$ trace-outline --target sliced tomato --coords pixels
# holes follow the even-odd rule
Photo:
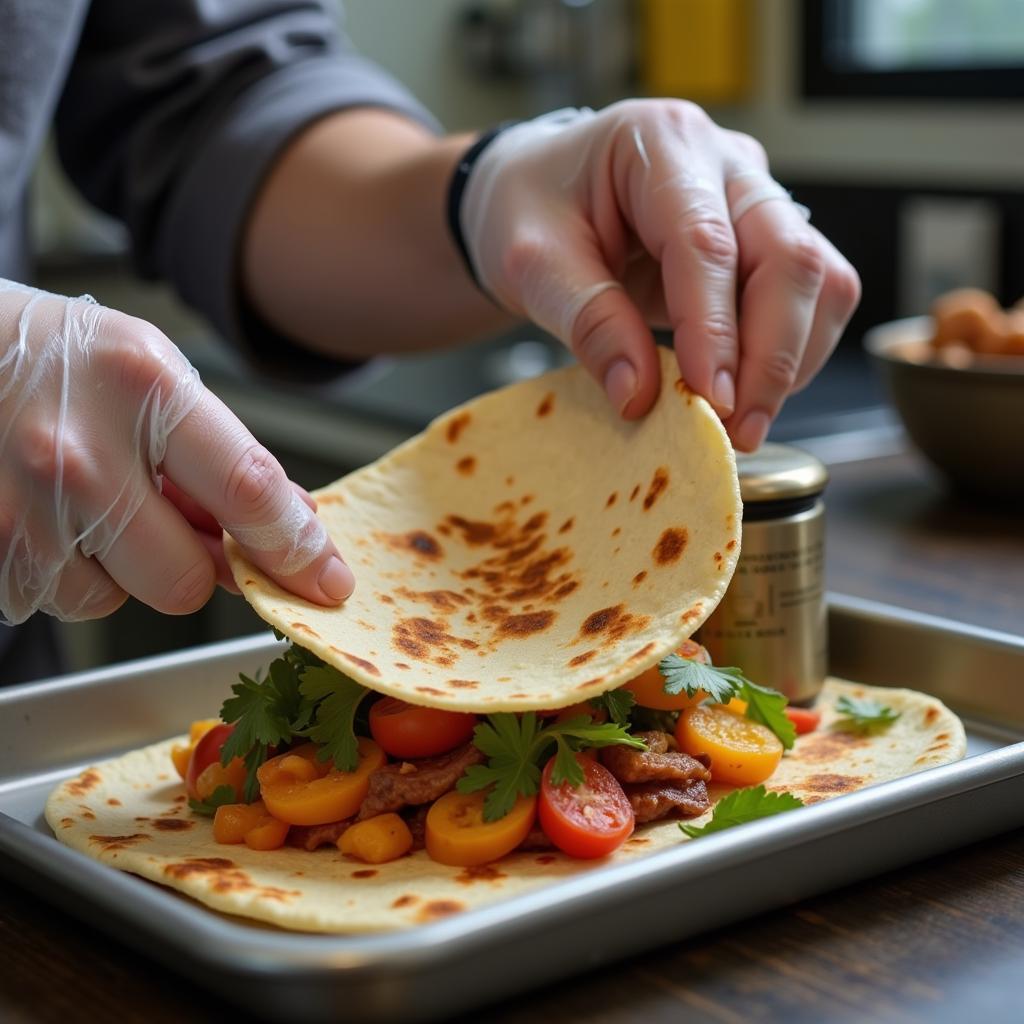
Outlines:
[[[171,750],[172,761],[183,781],[187,779],[188,765],[193,751],[200,738],[211,729],[220,724],[220,719],[205,719],[191,722],[189,733],[189,740],[187,744],[175,744]]]
[[[413,705],[392,697],[383,697],[371,706],[369,714],[370,731],[377,744],[388,754],[397,758],[414,758],[429,757],[448,752],[471,740],[478,717],[473,714]]]
[[[820,723],[821,713],[813,709],[788,706],[784,709],[786,715],[793,724],[798,735],[806,734],[815,730]]]
[[[664,678],[656,664],[622,686],[633,693],[639,706],[660,710],[683,710],[701,703],[708,695],[699,690],[694,696],[688,696],[685,690],[675,695],[667,694],[664,689]],[[711,664],[710,656],[703,646],[691,640],[685,640],[676,652],[677,656],[704,664]]]
[[[221,723],[210,728],[202,734],[192,749],[186,774],[186,787],[190,798],[202,800],[208,798],[219,785],[235,785],[239,777],[239,770],[237,766],[241,765],[241,779],[244,784],[245,773],[244,765],[240,758],[234,758],[229,766],[218,773],[212,766],[220,767],[221,749],[236,727],[232,724]],[[236,786],[236,794],[241,800],[241,791]],[[201,776],[205,785],[198,784]]]
[[[765,780],[774,772],[782,757],[783,745],[774,732],[763,725],[719,706],[703,705],[683,711],[677,724],[675,736],[679,747],[685,752],[695,757],[702,754],[708,756],[713,781],[740,786],[754,785]]]
[[[439,863],[455,866],[477,866],[496,860],[515,849],[529,834],[536,816],[537,797],[518,797],[510,812],[498,821],[488,822],[483,819],[484,792],[465,794],[453,790],[440,797],[430,808],[426,817],[425,836],[426,849],[431,858]]]
[[[577,787],[566,781],[554,785],[551,778],[556,758],[549,759],[543,773],[538,810],[539,823],[550,840],[565,853],[576,858],[590,859],[606,856],[621,846],[634,830],[635,824],[634,812],[620,784],[608,769],[595,760],[577,754],[577,760],[584,772],[584,782]]]

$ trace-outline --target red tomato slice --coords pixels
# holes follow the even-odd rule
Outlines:
[[[416,706],[392,697],[383,697],[371,706],[369,714],[370,731],[374,740],[388,754],[397,758],[417,758],[434,756],[450,751],[471,739],[478,717],[473,714]]]
[[[819,711],[798,707],[788,706],[784,709],[786,715],[793,724],[798,735],[806,734],[815,730],[820,723],[821,715]]]
[[[634,830],[635,820],[632,808],[620,784],[607,768],[598,762],[578,753],[577,760],[584,772],[584,782],[576,788],[566,781],[554,786],[551,779],[555,758],[549,760],[543,772],[538,812],[539,822],[546,835],[559,849],[573,857],[588,859],[605,856],[621,846]]]
[[[219,763],[223,745],[235,729],[235,724],[222,724],[214,726],[201,736],[192,751],[189,761],[186,776],[186,785],[189,796],[193,799],[199,799],[196,789],[196,781],[203,771],[212,764]]]

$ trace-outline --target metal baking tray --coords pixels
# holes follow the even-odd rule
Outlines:
[[[237,674],[268,662],[278,645],[269,636],[238,640],[0,691],[0,870],[43,897],[240,1004],[291,1020],[428,1021],[786,904],[1024,824],[1024,639],[835,595],[830,597],[831,672],[863,683],[912,687],[938,696],[964,717],[970,739],[967,759],[655,854],[648,858],[591,872],[506,901],[402,932],[352,937],[296,934],[217,914],[170,891],[99,864],[55,841],[42,817],[46,796],[55,783],[87,765],[174,734],[215,708]],[[615,921],[644,921],[643,929],[608,924]]]

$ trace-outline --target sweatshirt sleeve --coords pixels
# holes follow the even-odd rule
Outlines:
[[[128,226],[137,267],[143,275],[168,279],[187,303],[204,313],[222,335],[275,363],[277,350],[286,349],[289,366],[299,353],[244,306],[239,285],[238,257],[244,223],[261,183],[286,144],[309,123],[333,111],[356,106],[377,106],[399,111],[438,131],[437,123],[401,84],[355,51],[341,31],[339,13],[329,0],[162,0],[157,4],[128,0],[93,0],[57,113],[57,141],[62,164],[87,199]],[[308,355],[310,362],[323,362],[323,357]]]

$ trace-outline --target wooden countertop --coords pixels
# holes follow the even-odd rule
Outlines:
[[[547,1020],[625,1024],[684,1020],[732,1022],[948,1021],[983,1020],[988,1024],[1020,1019],[1020,966],[1024,961],[1024,834],[1022,830],[786,908],[521,997],[512,1004],[467,1015],[463,1024],[483,1020],[512,1024]],[[830,589],[1024,636],[1024,517],[1021,512],[950,498],[933,480],[916,457],[902,454],[835,465],[828,493],[828,584]],[[14,887],[0,889],[0,1019],[7,1024],[70,1024],[103,1020],[157,1024],[175,1021],[222,1024],[240,1013],[131,949],[112,941]]]

